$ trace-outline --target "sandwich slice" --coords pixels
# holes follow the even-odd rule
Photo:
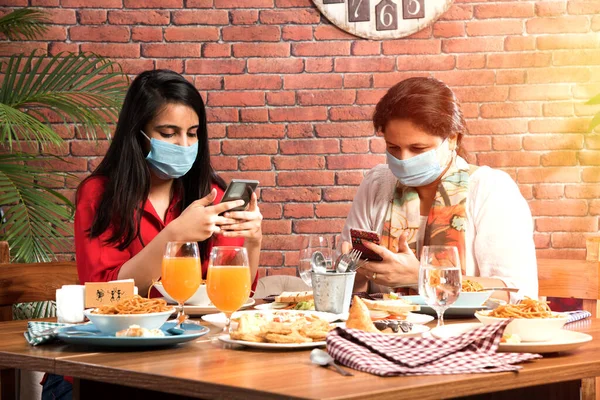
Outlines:
[[[364,303],[369,310],[382,312],[386,312],[393,315],[402,316],[406,316],[407,313],[413,311],[419,311],[421,306],[412,304],[405,301],[401,299],[389,300],[373,300],[363,299]]]

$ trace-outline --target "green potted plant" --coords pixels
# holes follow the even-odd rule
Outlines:
[[[55,251],[67,248],[64,237],[71,236],[68,222],[72,219],[74,207],[72,203],[55,189],[52,181],[65,173],[55,172],[50,173],[30,161],[40,159],[40,154],[28,154],[22,151],[25,142],[43,145],[60,145],[65,142],[52,127],[49,116],[60,118],[66,124],[72,124],[90,140],[95,140],[97,130],[109,136],[109,127],[117,120],[120,107],[129,82],[118,64],[93,54],[60,54],[52,56],[33,51],[30,55],[16,54],[0,63],[0,73],[3,77],[0,87],[0,142],[3,146],[0,156],[0,206],[4,212],[0,222],[0,240],[9,242],[13,262],[40,262],[55,259]],[[34,39],[46,31],[46,14],[38,10],[25,8],[16,10],[0,18],[0,32],[11,40]],[[46,155],[44,159],[61,158]]]

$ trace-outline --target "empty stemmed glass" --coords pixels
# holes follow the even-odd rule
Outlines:
[[[437,326],[443,326],[444,322],[443,317],[445,310],[455,302],[461,291],[461,273],[460,260],[456,246],[437,246],[424,246],[420,260],[419,279],[419,293],[424,299],[426,303],[436,311],[438,319]]]
[[[318,235],[305,236],[302,242],[299,253],[299,264],[298,268],[300,276],[307,285],[312,286],[311,272],[315,265],[315,272],[320,272],[324,273],[333,267],[331,243],[330,237]]]

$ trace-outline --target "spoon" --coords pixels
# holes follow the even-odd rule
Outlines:
[[[312,349],[310,356],[310,360],[315,364],[326,367],[329,366],[333,366],[337,372],[344,376],[353,376],[353,374],[343,369],[336,364],[335,363],[333,358],[326,352],[320,349]]]

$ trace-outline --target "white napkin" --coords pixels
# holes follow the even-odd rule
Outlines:
[[[56,296],[57,318],[59,323],[74,323],[83,322],[84,318],[85,286],[83,285],[63,285],[61,289],[56,289]]]

